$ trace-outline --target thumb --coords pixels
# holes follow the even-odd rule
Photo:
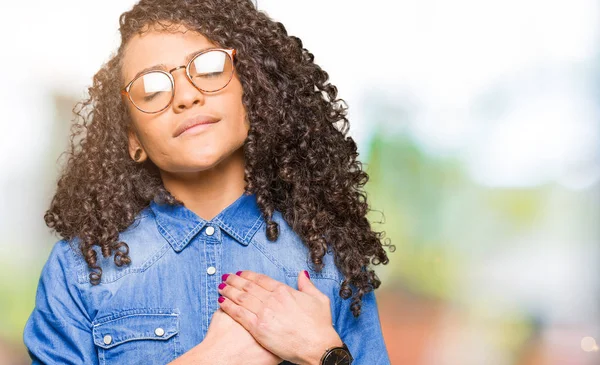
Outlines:
[[[309,277],[309,273],[305,270],[303,270],[299,272],[298,279],[298,290],[309,295],[314,296],[321,294],[321,293],[317,287],[313,284]]]

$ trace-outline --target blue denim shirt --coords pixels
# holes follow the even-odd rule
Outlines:
[[[363,296],[361,316],[354,318],[349,308],[351,299],[343,300],[338,294],[343,276],[333,263],[333,254],[329,251],[324,258],[325,267],[319,273],[312,269],[307,248],[278,212],[272,217],[279,225],[279,238],[274,242],[267,240],[265,226],[254,195],[243,195],[208,222],[183,206],[161,205],[153,202],[137,216],[134,223],[119,235],[130,247],[131,265],[116,267],[111,256],[105,259],[98,251],[98,261],[103,269],[101,284],[93,286],[89,281],[89,271],[75,241],[61,240],[55,244],[43,268],[37,291],[35,307],[24,328],[24,341],[34,364],[165,364],[180,356],[202,341],[206,334],[213,312],[218,309],[218,287],[222,274],[250,270],[265,274],[296,289],[299,270],[308,270],[315,286],[330,298],[333,326],[355,358],[354,364],[390,364],[382,335],[374,291]]]

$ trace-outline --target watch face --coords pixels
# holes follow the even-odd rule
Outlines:
[[[324,360],[323,365],[351,365],[351,357],[348,351],[342,348],[336,348],[331,351]]]

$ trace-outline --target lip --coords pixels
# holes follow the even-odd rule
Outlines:
[[[188,118],[179,124],[174,132],[173,137],[177,137],[189,129],[199,125],[210,124],[218,123],[219,119],[212,116],[199,114],[195,116]]]

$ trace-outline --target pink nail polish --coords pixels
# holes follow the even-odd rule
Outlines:
[[[222,281],[226,281],[226,280],[229,275],[228,272],[227,274],[223,274],[222,277]]]
[[[225,300],[225,297],[222,296],[218,298],[218,302],[221,303]]]
[[[309,273],[305,270],[304,271],[304,275],[305,273],[306,277],[310,279],[310,277]]]
[[[237,271],[236,274],[237,276],[241,276],[242,271]]]
[[[225,286],[226,288],[226,284],[224,283],[220,283],[222,284],[219,284],[218,288],[222,290]]]

